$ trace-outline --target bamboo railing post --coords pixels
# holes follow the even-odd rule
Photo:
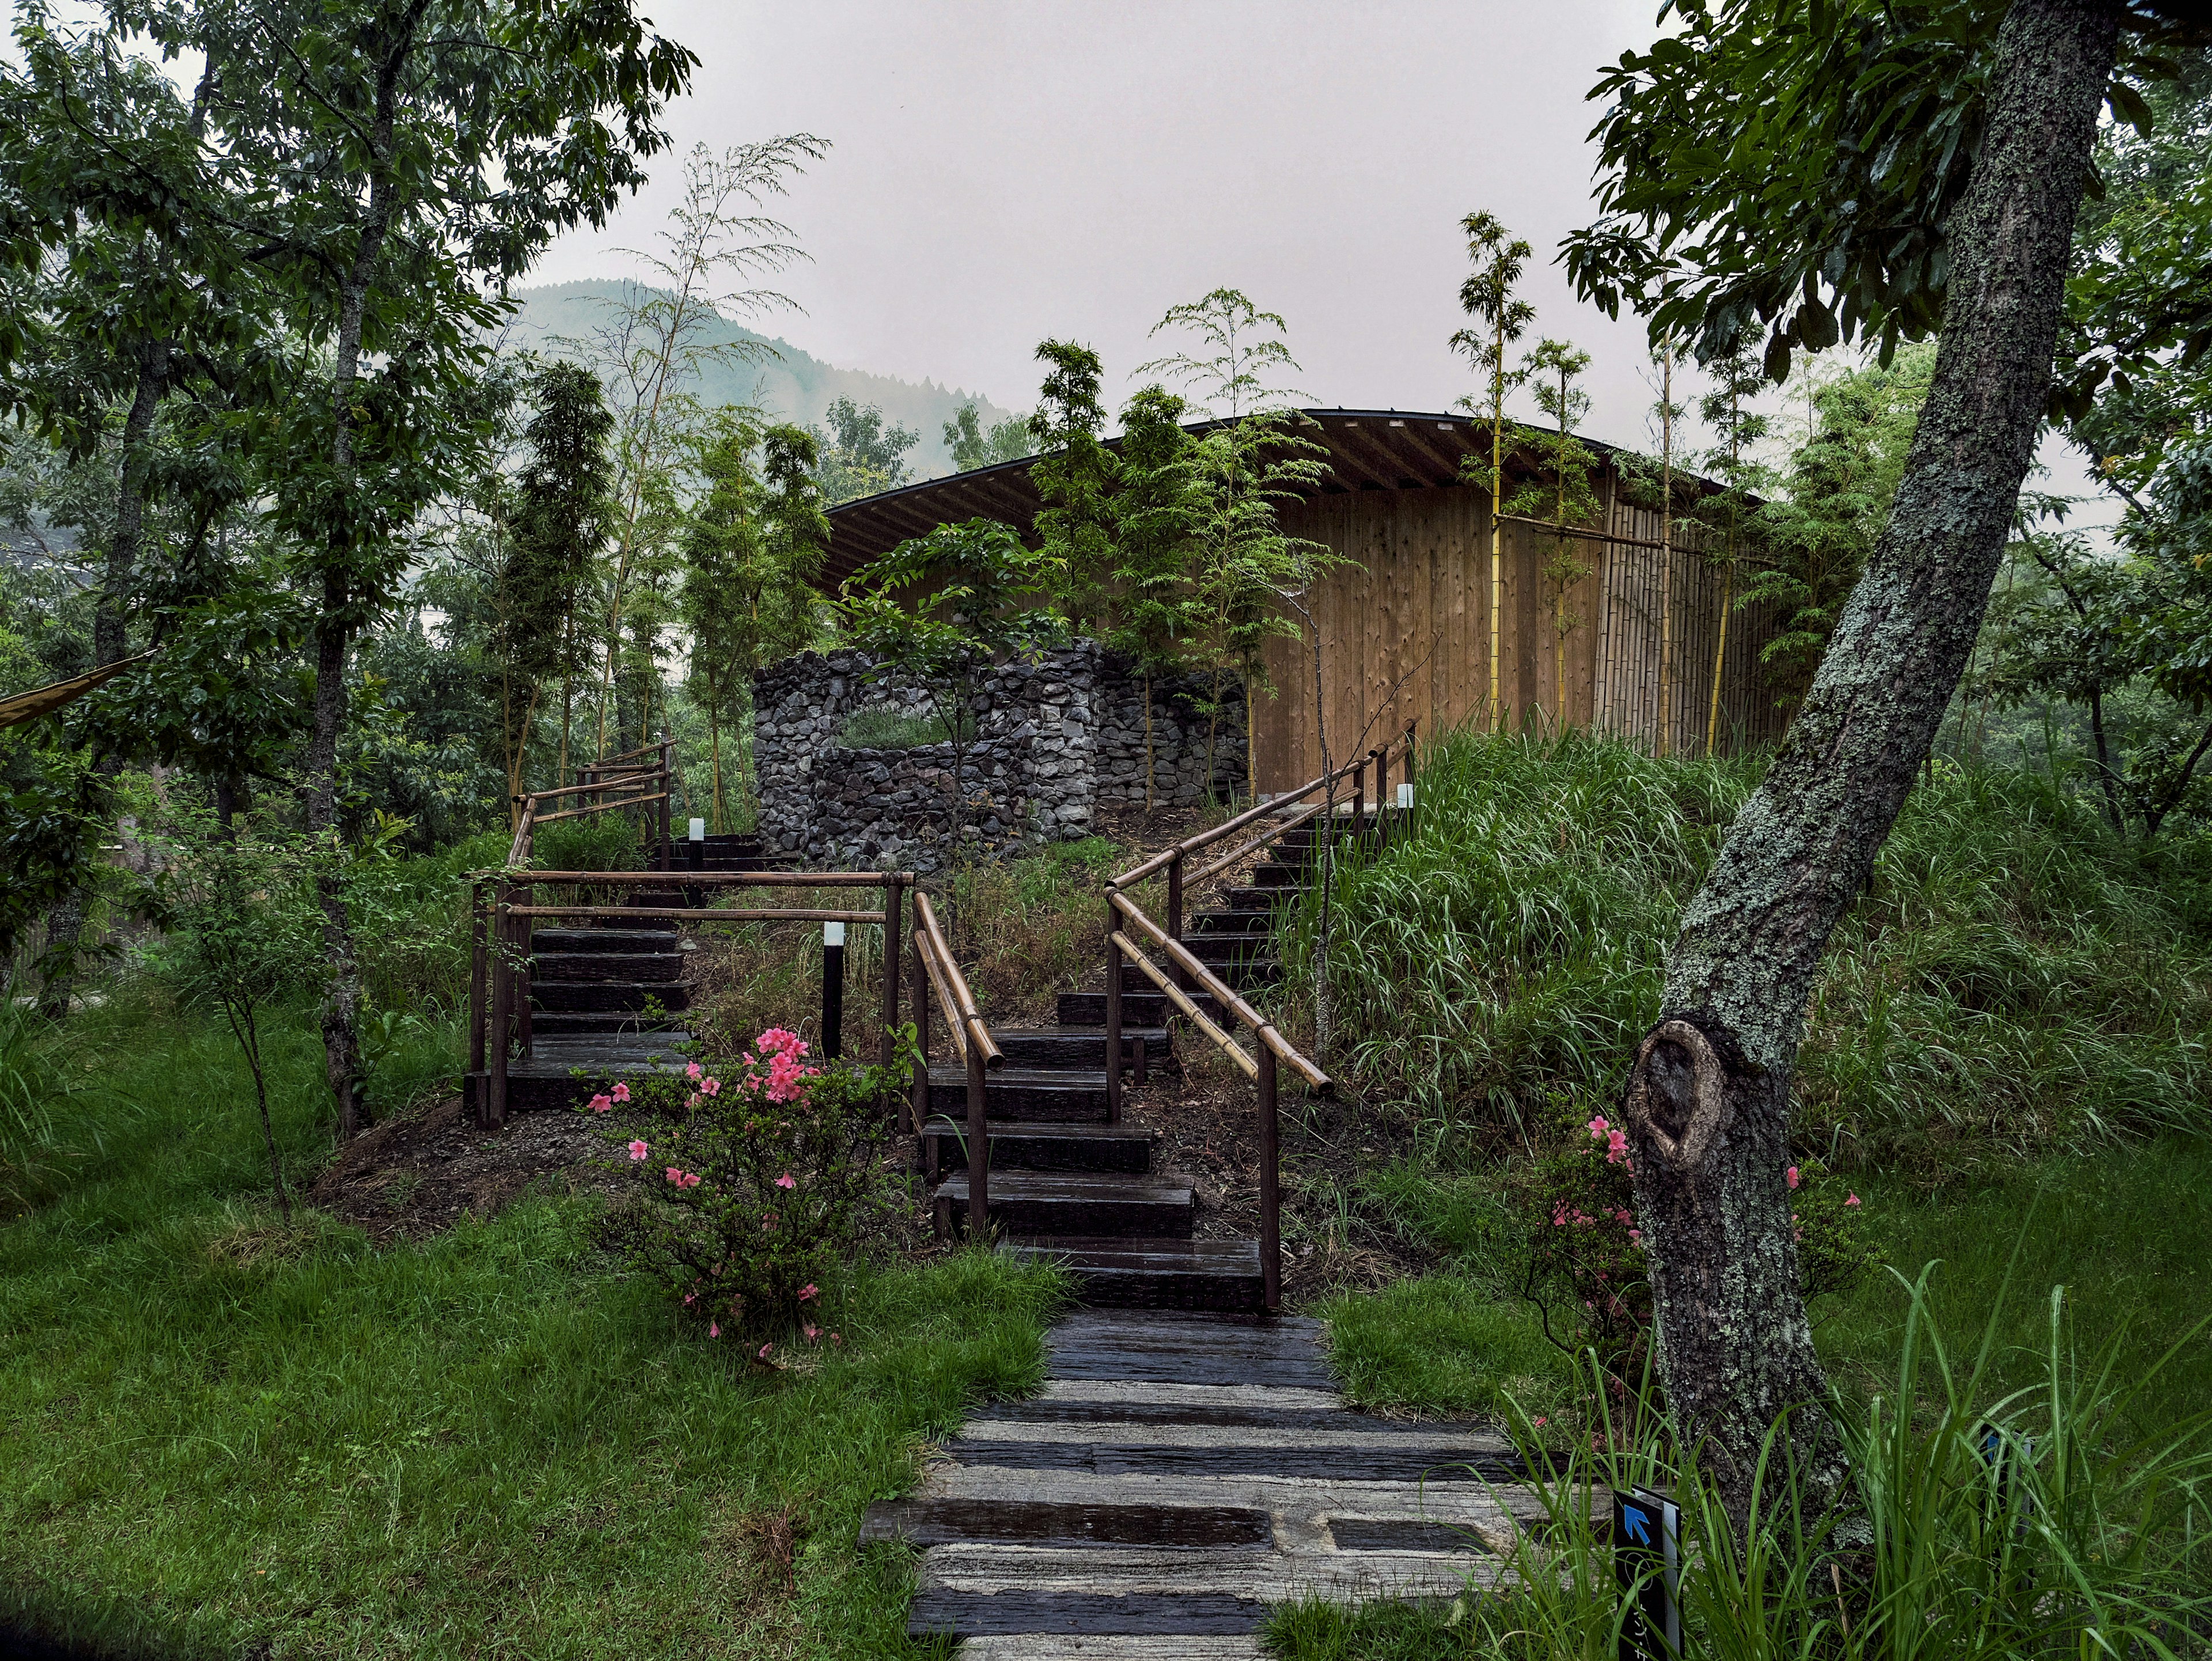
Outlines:
[[[1170,861],[1168,867],[1167,930],[1171,938],[1182,939],[1183,916],[1183,855],[1179,849]],[[1188,983],[1178,970],[1171,970],[1176,975],[1178,985],[1188,990]]]
[[[1109,1124],[1120,1123],[1121,1115],[1122,993],[1122,955],[1115,939],[1118,922],[1109,904],[1107,951],[1108,974],[1105,1007],[1106,1092]]]
[[[532,1011],[534,993],[532,949],[535,922],[534,916],[510,916],[517,952],[517,989],[515,994],[515,1013],[520,1051],[525,1060],[531,1058],[533,1044]],[[527,885],[518,885],[510,904],[526,904],[532,897]]]
[[[890,1067],[894,1053],[895,1032],[898,1019],[899,970],[902,956],[901,941],[903,873],[886,873],[883,934],[883,978],[879,1066]],[[921,988],[917,983],[917,1009],[921,1007]]]
[[[988,1130],[986,1063],[983,1048],[972,1028],[967,1034],[967,1129],[969,1183],[969,1230],[971,1241],[981,1242],[988,1238]]]
[[[1278,1111],[1276,1056],[1268,1043],[1256,1044],[1258,1068],[1259,1123],[1259,1171],[1261,1214],[1260,1250],[1263,1279],[1263,1304],[1269,1314],[1280,1311],[1280,1276]]]
[[[1381,841],[1386,824],[1386,797],[1388,788],[1387,745],[1383,749],[1370,750],[1369,755],[1373,777],[1374,808],[1370,824],[1376,833],[1377,841]]]
[[[915,1012],[917,1056],[913,1065],[911,1098],[907,1109],[911,1123],[902,1128],[903,1131],[919,1135],[929,1116],[928,1054],[930,1043],[930,995],[927,970],[924,959],[925,942],[921,931],[916,928],[911,939],[913,993]]]
[[[675,780],[673,761],[674,743],[664,733],[659,747],[662,799],[659,804],[658,815],[660,846],[665,849],[672,838],[672,801]]]
[[[1351,835],[1355,841],[1362,831],[1367,761],[1363,757],[1353,768],[1352,776]],[[1334,828],[1333,824],[1330,828],[1333,834]]]
[[[477,1123],[479,1129],[496,1129],[504,1120],[508,1080],[509,1030],[513,1004],[514,978],[507,948],[513,921],[505,915],[508,885],[503,879],[497,886],[490,917],[489,937],[492,947],[486,1088],[478,1103]]]
[[[489,1017],[487,990],[488,940],[487,879],[478,876],[471,879],[471,983],[469,1073],[479,1076],[486,1071],[486,1023]]]

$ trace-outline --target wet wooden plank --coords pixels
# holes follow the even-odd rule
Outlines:
[[[1410,1429],[1346,1409],[1146,1402],[1140,1400],[1097,1401],[1039,1399],[994,1405],[986,1411],[993,1422],[1109,1426],[1132,1423],[1169,1426],[1243,1427],[1323,1433],[1333,1432],[1375,1432]]]
[[[1344,1552],[1446,1553],[1471,1555],[1487,1553],[1488,1548],[1475,1530],[1433,1521],[1378,1520],[1332,1518],[1327,1526],[1338,1549]]]
[[[939,1591],[918,1592],[910,1607],[908,1630],[913,1635],[949,1634],[959,1637],[1015,1634],[1237,1634],[1256,1631],[1267,1615],[1267,1605],[1257,1600],[1206,1594],[1152,1597],[1098,1597],[1077,1594],[1009,1591],[982,1595]]]
[[[1089,1546],[1200,1548],[1269,1548],[1273,1540],[1270,1513],[1255,1508],[1215,1506],[1097,1505],[965,1500],[879,1500],[866,1509],[860,1536],[862,1542],[898,1540],[925,1547],[951,1542],[988,1542],[1034,1547],[1081,1548]]]
[[[1139,1380],[1200,1384],[1265,1384],[1326,1390],[1336,1382],[1328,1368],[1319,1361],[1261,1354],[1215,1351],[1150,1351],[1102,1347],[1064,1349],[1054,1345],[1049,1364],[1054,1377],[1070,1379]]]
[[[1431,1445],[1398,1450],[1384,1447],[1280,1447],[1198,1446],[1108,1442],[984,1439],[963,1437],[943,1445],[945,1456],[966,1466],[1090,1472],[1103,1475],[1244,1476],[1365,1482],[1516,1482],[1526,1479],[1528,1469],[1517,1452],[1443,1449]]]

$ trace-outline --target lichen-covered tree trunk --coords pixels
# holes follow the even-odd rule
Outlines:
[[[1791,1443],[1816,1499],[1839,1494],[1847,1474],[1821,1404],[1826,1393],[1799,1288],[1786,1181],[1790,1081],[1814,978],[1832,927],[1865,885],[1974,644],[2046,401],[2070,239],[2104,88],[2115,60],[2120,10],[2106,0],[2014,0],[1997,39],[1984,152],[1950,227],[1951,270],[1936,368],[1888,522],[1774,764],[1734,824],[1705,881],[1689,904],[1666,966],[1665,1013],[1640,1046],[1626,1092],[1640,1221],[1650,1256],[1659,1359],[1670,1406],[1742,1525],[1763,1438],[1780,1415],[1798,1408]]]

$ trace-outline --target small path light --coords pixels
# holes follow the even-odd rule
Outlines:
[[[823,944],[822,1037],[823,1055],[833,1061],[841,1056],[844,971],[845,923],[842,922],[825,922],[823,926]]]

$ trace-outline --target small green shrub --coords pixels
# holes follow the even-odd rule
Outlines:
[[[889,709],[869,709],[855,713],[840,731],[835,742],[841,746],[855,749],[902,750],[951,741],[953,735],[950,723],[941,716],[912,715]],[[963,715],[962,740],[973,739],[975,727],[972,715]]]
[[[641,843],[638,827],[622,812],[611,811],[574,819],[559,821],[534,829],[532,845],[534,867],[548,871],[611,871],[639,868]],[[495,863],[503,862],[504,850]]]
[[[627,1257],[677,1299],[685,1318],[713,1338],[739,1332],[757,1335],[797,1326],[810,1343],[819,1339],[822,1286],[851,1251],[860,1230],[898,1203],[884,1159],[891,1119],[884,1108],[911,1068],[911,1049],[889,1069],[833,1062],[825,1071],[805,1062],[810,1047],[793,1032],[771,1027],[745,1053],[712,1067],[694,1060],[679,1076],[657,1073],[594,1098],[580,1110],[599,1117],[627,1160],[659,1170],[647,1201],[619,1220],[615,1234]],[[658,1112],[657,1123],[618,1128],[607,1116],[617,1107]]]

